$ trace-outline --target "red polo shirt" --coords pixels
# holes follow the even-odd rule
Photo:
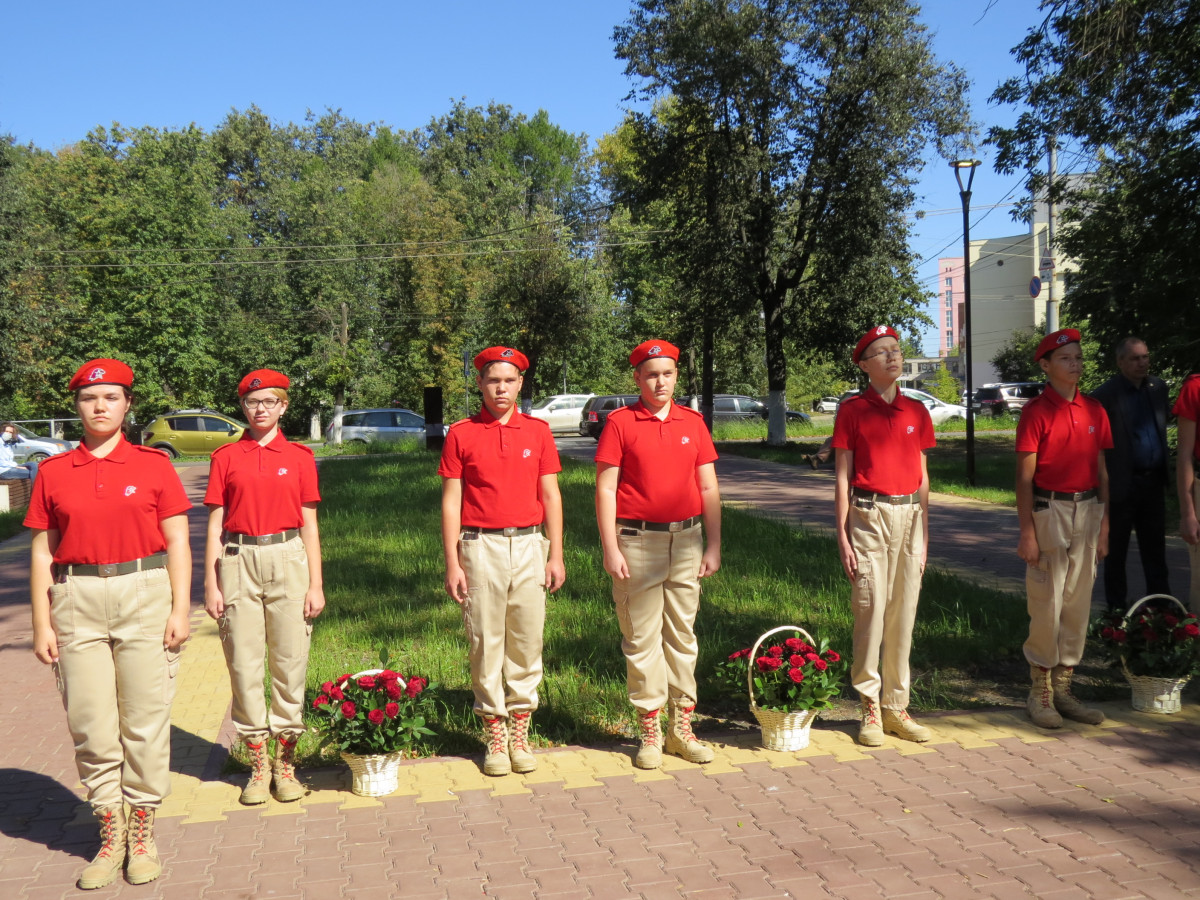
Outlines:
[[[461,479],[462,483],[461,525],[465,527],[484,528],[527,527],[541,524],[545,518],[540,491],[540,476],[561,472],[559,457],[548,424],[544,421],[515,410],[505,426],[484,407],[478,414],[453,424],[445,440],[438,474],[445,478]]]
[[[1039,396],[1029,401],[1022,410],[1017,429],[1015,448],[1017,452],[1033,452],[1037,454],[1034,481],[1036,486],[1046,490],[1075,493],[1099,487],[1098,458],[1101,450],[1114,447],[1107,413],[1099,402],[1077,391],[1073,400],[1067,401],[1049,384]]]
[[[936,443],[930,414],[923,404],[906,397],[898,390],[892,403],[886,402],[874,387],[869,385],[862,392],[842,402],[837,411],[832,444],[834,448],[854,452],[854,474],[851,486],[865,491],[893,496],[914,494],[920,487],[922,479],[921,454]]]
[[[640,401],[611,413],[601,434],[595,458],[596,462],[620,467],[616,516],[655,522],[679,521],[701,514],[702,504],[696,474],[698,467],[717,461],[718,456],[702,416],[689,408],[673,403],[664,420],[657,419]]]
[[[33,529],[58,530],[60,541],[53,558],[59,564],[112,564],[139,559],[165,550],[166,542],[160,527],[160,520],[186,512],[191,506],[180,481],[165,452],[131,445],[123,437],[110,455],[99,459],[81,445],[71,452],[55,456],[41,463],[24,524]]]
[[[253,536],[275,534],[290,529],[300,528],[303,523],[302,504],[319,502],[318,478],[312,450],[307,446],[289,442],[280,432],[263,447],[247,431],[240,440],[213,451],[208,485],[204,499],[206,505],[224,507],[223,526],[226,532]]]
[[[1192,374],[1186,378],[1181,387],[1179,395],[1172,409],[1174,415],[1196,422],[1200,422],[1200,374]],[[1200,438],[1194,443],[1193,456],[1195,460],[1200,461]]]

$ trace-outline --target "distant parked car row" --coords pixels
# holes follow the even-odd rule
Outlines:
[[[49,457],[72,449],[72,444],[66,441],[39,436],[18,424],[16,428],[21,440],[11,445],[15,463],[22,464],[29,462],[41,462]]]
[[[900,388],[903,395],[925,406],[929,412],[934,425],[939,425],[953,419],[961,419],[965,421],[967,412],[966,408],[961,405],[947,403],[925,392],[909,388]],[[844,393],[838,400],[839,404],[847,399],[860,393],[858,390],[852,390]]]
[[[598,440],[609,415],[617,409],[633,404],[640,398],[635,394],[599,395],[591,397],[583,407],[583,413],[578,426],[578,433]],[[768,406],[761,401],[744,395],[715,394],[713,398],[714,406],[713,421],[751,420],[756,419],[764,420],[768,418]],[[788,421],[811,422],[810,417],[806,413],[788,409],[785,414]],[[685,395],[674,402],[690,407],[697,398]]]

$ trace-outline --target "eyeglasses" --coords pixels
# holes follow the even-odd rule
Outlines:
[[[261,407],[266,410],[273,410],[283,401],[279,398],[271,397],[270,398],[254,399],[245,399],[241,402],[246,408],[252,410]]]
[[[864,360],[869,360],[878,357],[884,357],[885,359],[889,359],[893,357],[903,358],[904,354],[902,349],[897,348],[890,350],[882,350],[876,353],[860,358]]]

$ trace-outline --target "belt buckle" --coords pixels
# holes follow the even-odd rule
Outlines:
[[[685,523],[684,521],[679,521],[675,522],[668,523],[668,531],[671,533],[681,532]]]
[[[511,537],[515,536],[518,529],[515,527],[510,526],[503,528],[503,535],[506,537]]]
[[[270,544],[272,535],[260,535],[256,537],[256,543],[261,546]]]
[[[99,574],[103,577],[109,577],[117,575],[117,564],[101,564],[98,569]]]

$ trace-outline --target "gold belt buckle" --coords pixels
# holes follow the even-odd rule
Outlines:
[[[256,537],[257,545],[268,545],[271,541],[271,535],[261,535]]]
[[[99,574],[104,577],[109,577],[117,575],[117,564],[103,564],[99,566]]]

